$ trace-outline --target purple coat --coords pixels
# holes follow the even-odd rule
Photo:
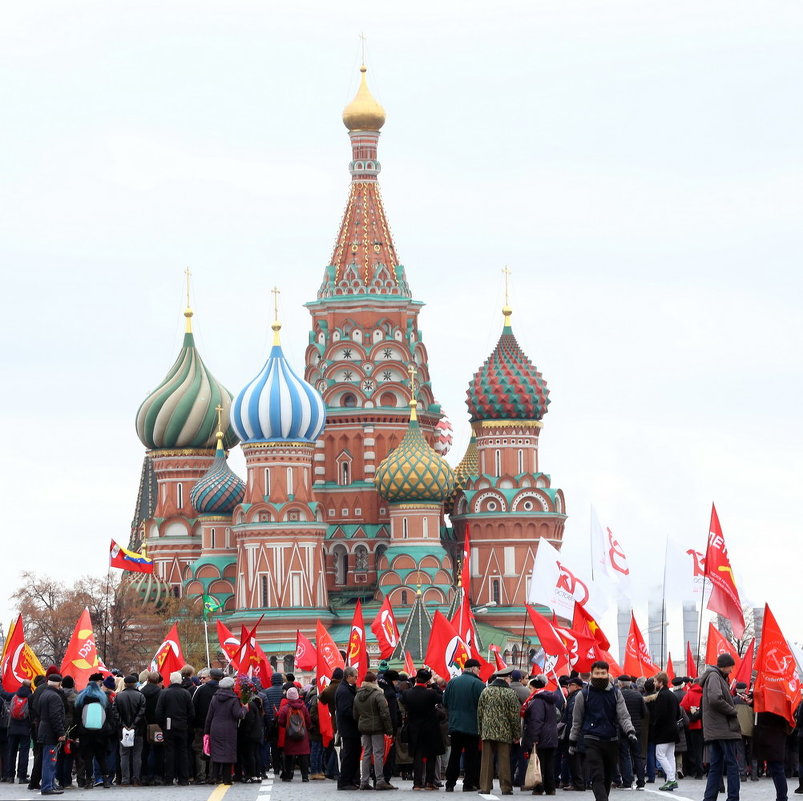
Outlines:
[[[303,716],[305,724],[305,729],[304,738],[300,740],[293,740],[285,735],[283,750],[285,754],[289,756],[304,755],[310,754],[310,743],[309,730],[311,726],[311,719],[305,703],[301,698],[292,700],[286,699],[280,709],[278,719],[279,725],[283,727],[287,726],[288,721],[291,710],[299,710]]]
[[[210,757],[213,762],[233,764],[237,762],[237,733],[239,721],[244,718],[247,712],[247,707],[243,707],[239,699],[231,688],[223,689],[219,688],[211,700],[204,727],[204,733],[210,735]]]

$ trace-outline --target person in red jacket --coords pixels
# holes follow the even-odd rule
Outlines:
[[[686,734],[688,750],[686,755],[688,762],[687,774],[698,780],[703,778],[702,760],[703,746],[702,715],[702,700],[703,688],[696,680],[688,686],[686,693],[680,703],[680,707],[687,713],[690,721]]]
[[[278,722],[284,733],[284,768],[281,775],[281,780],[287,782],[292,781],[294,770],[294,764],[297,758],[303,782],[309,782],[310,735],[311,719],[305,703],[300,697],[298,690],[294,685],[286,690],[286,698],[279,709]]]

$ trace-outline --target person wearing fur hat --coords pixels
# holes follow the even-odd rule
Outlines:
[[[109,737],[110,717],[110,705],[108,697],[102,686],[104,676],[100,673],[90,674],[86,688],[79,693],[75,702],[75,715],[78,726],[78,735],[83,771],[83,779],[79,776],[79,787],[92,788],[94,784],[93,761],[96,759],[102,773],[99,779],[106,788],[111,787],[111,777],[107,768],[107,745]]]
[[[134,734],[132,745],[126,746],[121,741],[119,745],[121,774],[121,785],[131,784],[137,786],[141,784],[141,763],[143,742],[145,735],[145,698],[137,688],[138,679],[137,675],[130,675],[124,678],[124,690],[116,695],[114,704],[121,727],[125,729],[133,730]]]
[[[163,742],[150,742],[147,735],[143,745],[142,768],[142,785],[161,784],[163,769]],[[149,731],[149,727],[158,725],[156,717],[156,707],[160,696],[163,692],[161,675],[156,671],[146,671],[145,676],[145,682],[139,687],[146,701],[145,715],[146,731]],[[142,680],[142,673],[139,678]]]
[[[446,792],[452,792],[459,776],[462,757],[464,771],[463,789],[467,791],[479,789],[479,736],[477,726],[477,708],[480,696],[484,689],[484,684],[479,675],[481,666],[477,659],[470,658],[464,663],[462,674],[448,681],[443,698],[443,703],[448,715],[448,727],[451,744],[450,754],[445,776]]]
[[[41,745],[43,754],[42,761],[41,795],[63,794],[63,790],[56,787],[55,781],[58,745],[66,739],[64,708],[64,702],[59,690],[62,677],[56,673],[52,673],[47,678],[47,683],[39,702],[39,721],[37,733],[37,742]]]
[[[416,673],[414,687],[403,692],[401,700],[406,713],[409,736],[409,750],[413,758],[413,789],[426,790],[435,790],[437,757],[445,752],[439,718],[441,694],[429,685],[433,674],[425,668],[420,668]]]
[[[522,750],[527,757],[535,749],[541,766],[542,782],[534,787],[532,792],[536,795],[555,795],[555,755],[558,744],[557,722],[558,718],[554,694],[546,690],[547,676],[540,674],[528,683],[533,692],[522,707],[523,727]]]
[[[219,681],[218,689],[210,701],[203,732],[209,736],[210,754],[212,765],[212,782],[228,785],[232,784],[232,771],[237,758],[237,732],[239,723],[247,713],[247,707],[242,704],[234,692],[234,678],[226,677]]]
[[[178,784],[184,786],[189,784],[188,744],[190,735],[195,732],[192,727],[194,716],[191,694],[182,686],[183,676],[178,670],[170,674],[170,685],[159,696],[156,707],[156,718],[164,733],[164,784],[172,785],[174,777],[178,777]]]

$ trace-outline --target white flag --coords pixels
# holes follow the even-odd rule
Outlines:
[[[591,526],[592,560],[595,581],[600,579],[609,583],[614,591],[623,599],[630,600],[630,571],[626,557],[620,544],[610,529],[601,525],[593,507],[591,511]]]
[[[540,537],[532,572],[527,602],[542,604],[552,609],[555,614],[570,620],[573,618],[575,601],[586,608],[591,615],[597,619],[605,610],[604,601],[589,580],[577,571],[569,568],[559,553],[548,540]]]

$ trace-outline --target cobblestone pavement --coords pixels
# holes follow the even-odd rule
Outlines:
[[[293,782],[275,782],[271,777],[260,784],[235,784],[230,786],[148,787],[114,787],[110,789],[96,788],[89,791],[78,789],[67,790],[61,798],[71,801],[140,801],[273,801],[342,801],[350,797],[365,801],[373,795],[356,792],[337,792],[335,783],[330,781],[302,783],[297,775]],[[690,779],[680,780],[680,788],[672,793],[663,793],[649,785],[644,793],[633,790],[611,790],[611,801],[658,801],[655,796],[671,801],[702,801],[704,782]],[[741,785],[740,801],[776,801],[774,786],[769,779],[763,778],[758,782],[746,782]],[[418,797],[431,798],[436,792],[412,794],[412,782],[393,779],[399,790],[380,793],[381,801],[399,801]],[[0,801],[29,801],[42,797],[38,791],[28,791],[25,786],[0,784]],[[566,801],[593,801],[593,795],[589,790],[578,797],[577,793],[557,790],[556,801],[563,796]],[[481,798],[487,801],[498,801],[500,795],[497,783],[492,794],[481,796],[475,793],[448,796],[455,801],[459,798]],[[797,779],[789,779],[790,800],[797,785]],[[514,789],[514,797],[530,795]],[[461,792],[462,787],[458,784],[454,791]],[[725,794],[719,796],[719,801],[725,801]]]

